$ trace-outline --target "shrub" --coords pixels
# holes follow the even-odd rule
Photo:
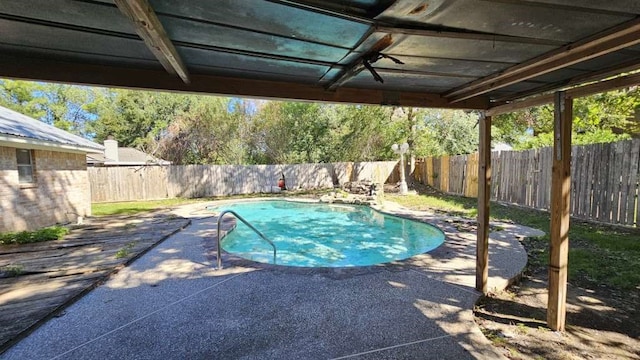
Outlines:
[[[57,240],[61,239],[64,235],[68,234],[69,230],[68,228],[61,226],[52,226],[33,231],[27,231],[8,233],[0,233],[0,245],[21,244],[33,243],[46,241]]]

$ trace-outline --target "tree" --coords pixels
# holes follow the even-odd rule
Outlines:
[[[245,124],[247,114],[247,106],[243,101],[233,102],[228,98],[206,96],[193,99],[189,111],[179,115],[171,122],[159,143],[159,156],[178,164],[242,164],[247,162],[248,158],[247,144],[244,137],[246,133]]]
[[[40,90],[42,95],[46,100],[42,105],[45,115],[40,119],[54,126],[77,135],[88,137],[92,136],[91,123],[98,117],[96,104],[97,98],[102,95],[99,89],[83,86],[75,86],[60,84],[42,84]]]
[[[122,146],[137,147],[149,151],[163,136],[166,129],[174,119],[189,111],[196,97],[191,95],[117,89],[106,92],[96,105],[98,117],[92,127],[95,134],[95,141],[102,142],[109,136],[114,136]]]
[[[39,83],[23,81],[5,80],[0,80],[0,105],[36,119],[40,119],[44,117],[46,113],[44,109],[46,99],[36,95],[42,91],[42,85]]]
[[[421,156],[434,156],[447,155],[468,154],[478,150],[479,135],[477,126],[479,114],[472,112],[468,113],[460,110],[428,109],[423,114],[423,120],[419,125],[418,130],[421,135],[416,143],[416,155]]]
[[[629,121],[640,106],[640,94],[637,87],[613,91],[575,99],[573,113],[574,114],[572,132],[573,143],[578,145],[605,142],[613,142],[629,138],[634,132],[634,123]],[[554,110],[552,105],[545,105],[495,117],[494,124],[494,137],[511,144],[517,149],[527,149],[553,145],[553,124]]]
[[[356,105],[339,105],[335,107],[335,120],[332,129],[330,140],[333,144],[330,148],[331,153],[328,161],[370,161],[394,158],[389,147],[396,139],[391,117],[393,109],[388,107]]]
[[[308,163],[325,162],[329,160],[330,132],[332,109],[316,103],[290,102],[268,102],[257,112],[255,121],[256,145],[264,154],[264,161],[270,163]]]

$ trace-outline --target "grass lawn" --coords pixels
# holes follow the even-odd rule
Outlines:
[[[185,204],[201,201],[207,201],[212,199],[196,199],[175,198],[169,199],[147,201],[117,202],[109,203],[92,203],[92,212],[93,216],[120,215],[130,215],[143,212]]]

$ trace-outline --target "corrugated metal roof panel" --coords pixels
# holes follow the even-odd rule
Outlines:
[[[455,1],[435,1],[436,5],[428,6],[424,12],[418,12],[414,15],[399,13],[393,14],[392,19],[399,19],[451,28],[477,31],[485,33],[572,42],[621,23],[632,19],[634,15],[621,13],[604,13],[583,8],[578,4],[572,8],[565,7],[551,8],[547,6],[542,6],[533,1],[497,1],[457,0]]]
[[[68,145],[81,148],[81,150],[92,149],[98,151],[104,151],[103,146],[78,136],[39,121],[4,107],[0,107],[0,134],[2,134],[29,139],[39,140],[59,144]]]
[[[385,51],[391,55],[398,57],[405,55],[442,58],[462,60],[470,60],[500,62],[511,63],[518,63],[549,51],[555,48],[555,46],[538,44],[521,43],[486,40],[445,38],[428,37],[411,35],[400,39]]]

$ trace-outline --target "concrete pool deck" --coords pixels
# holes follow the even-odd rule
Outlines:
[[[410,211],[386,203],[385,211],[430,222],[441,228],[447,236],[446,243],[432,252],[390,264],[362,268],[330,269],[295,268],[258,264],[223,255],[224,269],[215,270],[214,242],[216,218],[201,211],[205,206],[201,203],[175,209],[176,214],[191,219],[192,225],[172,236],[71,306],[59,317],[52,319],[0,356],[4,359],[183,359],[241,358],[252,359],[439,359],[503,358],[480,332],[473,319],[472,309],[480,294],[473,289],[475,278],[475,232],[471,231],[472,224],[446,216]],[[499,224],[501,230],[490,234],[490,288],[501,289],[522,270],[526,262],[526,254],[518,238],[541,235],[540,231],[511,224]]]

